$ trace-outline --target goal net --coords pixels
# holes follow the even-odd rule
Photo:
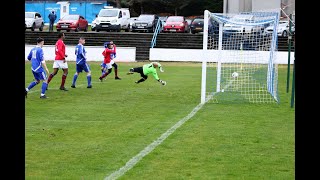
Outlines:
[[[210,102],[210,100],[220,103],[226,102],[229,103],[241,103],[245,102],[254,103],[279,103],[278,88],[278,67],[276,62],[277,40],[277,30],[279,19],[279,12],[247,12],[235,14],[212,13],[205,9],[204,16],[203,47],[202,76],[201,95],[201,103]],[[265,28],[273,25],[273,31],[264,31]]]

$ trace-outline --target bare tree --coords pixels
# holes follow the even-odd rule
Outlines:
[[[178,15],[180,10],[189,5],[193,0],[182,0],[184,1],[180,0],[181,1],[173,0],[159,0],[163,2],[162,3],[169,7],[173,8],[174,10],[174,14],[177,15]]]

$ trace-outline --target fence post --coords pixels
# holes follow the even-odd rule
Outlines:
[[[292,14],[290,14],[289,19],[289,28],[288,43],[288,61],[287,76],[287,87],[286,91],[287,93],[289,92],[290,72],[290,60],[291,48],[291,44],[292,34],[291,29],[292,23],[291,18],[292,20]]]

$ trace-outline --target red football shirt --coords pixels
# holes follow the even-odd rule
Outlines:
[[[55,47],[55,56],[56,54],[55,59],[56,60],[65,60],[65,45],[63,41],[63,40],[60,39],[56,42]]]
[[[110,55],[112,54],[110,53],[115,53],[116,51],[116,47],[115,44],[113,49],[105,48],[105,49],[102,53],[102,54],[104,57],[104,62],[105,64],[110,63],[111,59]]]

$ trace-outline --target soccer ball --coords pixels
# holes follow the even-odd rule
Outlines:
[[[232,75],[233,78],[237,78],[239,75],[237,72],[233,72]]]

